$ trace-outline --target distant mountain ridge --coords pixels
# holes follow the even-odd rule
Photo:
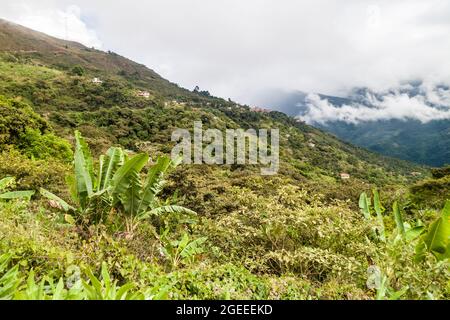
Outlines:
[[[439,167],[450,163],[450,118],[445,117],[450,108],[450,89],[448,85],[438,84],[432,87],[424,87],[424,83],[420,81],[415,81],[404,84],[400,87],[380,92],[375,92],[367,88],[355,88],[346,97],[337,97],[320,94],[314,95],[316,100],[312,102],[311,95],[299,91],[284,93],[272,96],[261,104],[268,107],[302,119],[314,126],[329,132],[346,141],[386,155],[422,164]],[[405,112],[396,114],[396,110],[409,107],[418,109],[417,115],[408,116]],[[377,112],[379,118],[370,119],[368,115],[364,119],[364,113],[372,114],[371,110]],[[348,114],[355,116],[345,119],[345,115],[337,114],[345,106]],[[332,108],[320,110],[321,106],[316,105],[318,100]],[[415,104],[422,103],[430,109],[423,111]],[[435,112],[442,112],[432,120],[428,119]],[[391,104],[385,103],[388,98]],[[387,114],[383,119],[383,112]],[[389,112],[393,114],[390,119]]]

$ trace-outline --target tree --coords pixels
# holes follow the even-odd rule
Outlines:
[[[71,73],[74,75],[79,76],[83,76],[85,73],[85,69],[81,66],[76,66],[72,68]]]

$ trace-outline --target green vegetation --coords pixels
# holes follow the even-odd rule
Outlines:
[[[49,123],[44,119],[33,111],[31,107],[19,100],[6,99],[0,95],[0,151],[2,151],[16,148],[21,151],[24,155],[38,159],[57,158],[55,159],[66,161],[71,157],[72,153],[70,144],[54,134]]]
[[[438,208],[444,206],[445,200],[450,198],[450,167],[444,167],[444,168],[432,170],[432,177],[419,182],[415,184],[411,187],[411,196],[412,202],[415,207],[420,208],[427,207]]]
[[[116,215],[116,220],[123,216],[127,234],[131,237],[138,223],[145,219],[167,213],[180,213],[195,214],[195,212],[181,206],[170,204],[169,200],[162,204],[157,197],[162,190],[164,183],[164,177],[168,170],[174,168],[179,164],[166,157],[159,157],[156,161],[155,165],[150,168],[145,179],[140,177],[140,173],[149,160],[149,156],[143,153],[130,157],[120,148],[110,148],[106,155],[100,155],[97,171],[94,169],[94,165],[90,150],[78,130],[75,134],[76,144],[74,156],[74,173],[73,178],[67,179],[73,202],[77,204],[77,209],[71,206],[61,198],[42,188],[40,190],[42,195],[53,201],[62,209],[67,212],[75,212],[77,220],[86,225],[103,223],[114,208]]]
[[[30,199],[31,197],[34,193],[34,191],[16,191],[4,192],[6,189],[15,183],[15,178],[13,177],[7,177],[0,180],[0,199],[12,199],[23,198]]]
[[[187,91],[163,79],[150,70],[115,54],[102,52],[59,40],[0,21],[0,83],[0,299],[448,299],[450,295],[449,242],[449,190],[447,169],[430,170],[403,161],[386,158],[342,142],[331,136],[277,112],[265,113],[252,111],[248,107],[213,97],[199,90]],[[280,172],[274,176],[261,176],[257,165],[181,165],[167,157],[173,145],[169,138],[174,127],[191,129],[195,120],[202,120],[204,128],[280,128]],[[148,100],[136,96],[137,90],[147,90],[152,94]],[[342,180],[339,175],[345,171],[351,179]],[[94,77],[100,78],[103,83],[92,83]]]

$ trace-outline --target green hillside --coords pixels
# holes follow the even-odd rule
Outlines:
[[[426,240],[436,221],[447,214],[450,206],[441,212],[442,206],[450,196],[447,189],[431,202],[419,181],[430,176],[427,168],[376,154],[354,146],[278,112],[257,112],[244,105],[210,96],[207,92],[189,91],[167,81],[148,68],[113,53],[103,52],[61,40],[0,20],[0,178],[15,177],[0,182],[0,298],[25,298],[32,291],[23,279],[32,275],[36,282],[51,287],[38,298],[55,296],[50,279],[73,279],[77,269],[79,291],[65,284],[61,298],[113,298],[101,288],[91,290],[98,277],[100,286],[108,287],[109,275],[133,298],[254,299],[342,299],[402,298],[421,299],[428,297],[449,298],[447,234],[443,235],[444,243],[430,245]],[[280,170],[276,176],[261,176],[258,165],[176,165],[165,158],[172,150],[171,133],[176,128],[192,129],[194,121],[202,121],[204,128],[280,129]],[[384,287],[368,285],[368,268],[376,272]],[[381,190],[382,207],[374,190],[371,204],[361,193],[371,194],[375,187]],[[12,192],[25,190],[35,191],[32,196]],[[139,97],[139,91],[148,91],[149,98]],[[349,173],[350,179],[341,180],[340,173]],[[401,211],[391,209],[396,200]],[[2,278],[9,271],[17,277]],[[148,210],[140,210],[142,200]],[[435,249],[439,245],[444,246],[444,252]],[[112,180],[105,179],[109,171]]]
[[[321,126],[325,130],[329,131],[342,139],[358,145],[365,146],[369,149],[394,157],[428,165],[438,167],[450,164],[450,126],[448,120],[435,120],[428,123],[422,123],[416,120],[384,120],[386,121],[369,122],[358,124],[348,124],[341,122],[334,122]]]

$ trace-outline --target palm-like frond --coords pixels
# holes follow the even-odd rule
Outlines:
[[[143,188],[142,197],[138,207],[137,212],[139,214],[145,213],[153,203],[157,194],[162,191],[164,175],[167,171],[171,165],[171,160],[167,157],[160,157],[154,166],[152,166],[147,175],[146,181]]]
[[[139,218],[144,219],[154,215],[158,216],[159,215],[169,213],[180,213],[196,215],[197,213],[193,211],[182,206],[174,205],[165,205],[167,206],[162,206],[154,208],[141,215]]]
[[[100,162],[99,175],[98,184],[98,188],[97,186],[98,191],[102,189],[107,189],[109,186],[112,178],[117,169],[124,164],[124,159],[125,161],[123,150],[120,148],[112,147],[107,151],[106,155],[101,157]]]
[[[81,207],[84,208],[86,207],[88,197],[92,195],[93,191],[94,180],[93,171],[93,163],[91,154],[89,148],[87,144],[81,135],[80,132],[76,131],[75,136],[76,144],[74,158],[74,167],[78,199]]]
[[[123,195],[127,194],[129,187],[133,185],[133,188],[134,191],[140,190],[134,187],[138,185],[139,175],[138,175],[148,161],[149,157],[145,154],[139,154],[126,161],[116,172],[113,177],[111,181],[111,186],[110,193],[114,200],[113,202],[117,203],[125,198],[130,199],[130,194],[124,198]],[[134,194],[133,198],[134,200],[136,196]]]
[[[75,211],[75,209],[62,199],[57,196],[49,191],[43,188],[40,188],[40,194],[50,200],[54,201],[66,212],[70,210]]]
[[[15,199],[21,199],[19,198],[29,199],[34,195],[35,191],[30,190],[28,191],[13,191],[0,194],[0,199],[8,200]]]

